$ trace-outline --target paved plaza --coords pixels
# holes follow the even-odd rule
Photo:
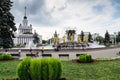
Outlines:
[[[120,52],[120,48],[111,48],[113,49],[108,49],[94,50],[63,50],[57,51],[57,52],[53,50],[49,51],[44,51],[44,54],[50,54],[53,56],[51,57],[58,58],[59,58],[59,54],[68,54],[69,56],[69,58],[70,60],[78,58],[76,56],[76,54],[88,54],[92,55],[93,60],[94,59],[99,58],[110,58],[114,59],[115,58],[120,57],[120,55],[118,55],[116,54]],[[26,56],[26,54],[30,52],[29,51],[26,51],[22,52],[21,58],[27,57]],[[41,53],[40,51],[39,53],[39,57],[42,58]],[[33,55],[34,53],[36,51],[33,51]]]
[[[60,58],[60,55],[64,55],[61,57],[68,57],[69,60],[76,59],[79,57],[76,55],[81,54],[88,54],[92,55],[93,60],[94,59],[99,58],[112,58],[110,59],[120,58],[120,55],[118,55],[116,54],[120,52],[120,47],[116,47],[116,48],[101,49],[90,49],[90,50],[88,49],[84,50],[80,49],[75,50],[77,49],[63,50],[58,51],[50,50],[45,50],[43,54],[51,54],[51,57],[58,58]],[[22,59],[26,57],[26,54],[30,54],[30,53],[29,49],[26,50],[22,49],[22,51],[20,59]],[[38,52],[39,50],[39,54],[37,55],[39,55],[38,58],[42,58],[42,54],[40,50],[41,49],[33,49],[32,52],[32,54],[35,54],[37,50]],[[18,54],[18,50],[11,49],[7,52],[12,53]],[[3,51],[4,50],[0,50],[1,54]],[[69,56],[66,56],[67,55]]]

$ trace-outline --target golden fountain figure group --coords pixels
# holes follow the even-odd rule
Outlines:
[[[70,44],[71,46],[71,43],[74,47],[74,43],[77,45],[81,45],[85,44],[83,45],[88,44],[88,36],[83,36],[83,42],[82,40],[82,36],[80,35],[77,36],[77,42],[75,39],[75,33],[76,35],[75,30],[66,30],[66,37],[65,35],[61,38],[59,38],[57,33],[55,30],[54,39],[53,37],[54,46],[56,46],[61,45],[59,46],[65,45],[69,45]],[[62,41],[62,43],[59,42]]]

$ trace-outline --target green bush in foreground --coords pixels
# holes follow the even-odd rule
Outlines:
[[[30,68],[30,72],[32,80],[40,80],[42,76],[41,75],[41,70],[42,72],[41,67],[41,60],[39,59],[32,59],[31,62]]]
[[[28,58],[25,58],[22,62],[18,64],[17,69],[17,75],[18,75],[20,80],[31,80],[30,72],[30,68],[31,58],[27,57]]]
[[[42,69],[41,74],[42,72],[42,78],[39,80],[49,80],[49,66],[50,62],[48,62],[48,59],[41,59],[41,65]]]
[[[62,71],[62,65],[60,61],[60,60],[53,58],[36,59],[31,59],[27,58],[23,60],[17,67],[17,73],[20,79],[21,80],[57,80],[61,77]]]
[[[79,56],[79,61],[82,62],[91,62],[92,60],[92,56],[87,54],[84,54]]]
[[[8,60],[12,59],[12,58],[11,54],[1,54],[0,56],[0,60]]]

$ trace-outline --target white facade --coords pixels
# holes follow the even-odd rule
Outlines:
[[[84,32],[84,36],[87,36],[88,38],[89,32]]]
[[[16,38],[17,44],[25,44],[26,43],[27,44],[32,41],[33,41],[33,34],[20,34],[16,35]]]
[[[37,36],[39,37],[40,41],[39,43],[42,44],[42,35]]]
[[[17,44],[27,44],[32,41],[33,41],[34,37],[33,39],[32,27],[31,23],[30,25],[28,25],[28,21],[26,15],[26,6],[25,8],[25,15],[23,19],[23,23],[19,25],[18,30],[18,34],[16,34],[16,39],[14,39],[14,43]],[[41,35],[37,36],[40,38],[40,43],[42,43],[42,36]]]
[[[96,33],[92,34],[93,41],[94,40],[99,36],[99,33]]]

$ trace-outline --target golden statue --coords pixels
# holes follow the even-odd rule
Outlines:
[[[74,36],[72,34],[70,37],[70,41],[73,42],[74,40]]]
[[[82,42],[81,41],[81,37],[82,36],[78,35],[78,43]]]
[[[84,36],[84,42],[88,43],[88,36]]]
[[[66,42],[66,36],[63,36],[63,42]]]

